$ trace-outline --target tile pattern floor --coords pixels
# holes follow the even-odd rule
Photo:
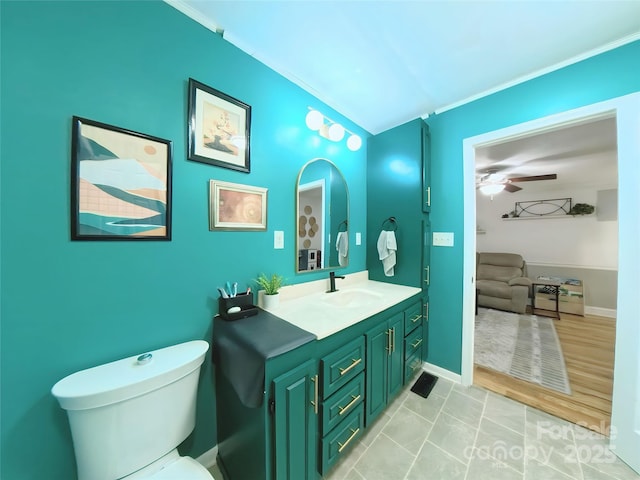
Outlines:
[[[337,466],[324,479],[329,480],[608,480],[623,480],[640,479],[629,467],[612,454],[608,446],[608,439],[596,433],[517,402],[477,387],[466,388],[440,378],[427,399],[412,393],[409,384]],[[224,480],[214,465],[211,471],[216,480]]]

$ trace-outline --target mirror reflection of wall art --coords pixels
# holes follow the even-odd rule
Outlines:
[[[71,219],[71,240],[171,240],[171,141],[74,116],[72,128]]]
[[[205,85],[193,79],[189,79],[189,124],[188,159],[249,173],[250,169],[250,133],[251,107],[243,102]]]
[[[214,180],[210,180],[210,230],[267,230],[267,189],[263,188]]]

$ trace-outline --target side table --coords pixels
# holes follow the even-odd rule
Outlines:
[[[542,287],[547,288],[551,291],[544,293],[549,293],[555,295],[555,318],[560,319],[559,308],[559,296],[561,283],[549,280],[535,279],[537,280],[532,281],[532,314],[539,314],[535,311],[542,309],[537,309],[535,304],[537,287]],[[541,315],[546,316],[551,316],[549,315],[545,315],[545,313],[540,313]],[[545,310],[546,313],[549,310]]]

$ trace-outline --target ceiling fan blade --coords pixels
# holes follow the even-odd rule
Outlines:
[[[555,174],[549,174],[547,175],[542,175],[532,176],[520,177],[510,178],[509,181],[512,182],[524,182],[529,181],[550,180],[557,179],[557,175]]]
[[[515,185],[513,185],[510,183],[506,183],[503,190],[513,193],[523,189],[522,188]]]

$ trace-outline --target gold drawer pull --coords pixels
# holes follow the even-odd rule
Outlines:
[[[350,437],[346,440],[344,444],[338,442],[339,447],[338,452],[340,453],[353,439],[359,432],[359,428],[355,429],[357,430],[349,429],[352,433]]]
[[[339,405],[339,415],[342,415],[348,410],[362,397],[359,393],[357,396],[351,395],[352,399],[345,407],[340,407]]]
[[[421,338],[422,339],[418,339],[415,343],[411,344],[411,347],[415,349],[416,348],[423,342],[423,339]]]
[[[311,377],[311,381],[314,382],[314,401],[309,402],[313,405],[314,409],[314,412],[317,416],[318,412],[318,406],[319,402],[318,401],[319,397],[318,380],[318,375],[313,376],[315,377]]]
[[[360,363],[361,363],[362,359],[363,358],[360,358],[356,359],[352,359],[352,364],[346,368],[339,368],[341,376],[347,373],[348,372]]]
[[[415,317],[411,318],[411,322],[414,323],[421,319],[422,317],[422,315],[420,314],[416,315]]]

